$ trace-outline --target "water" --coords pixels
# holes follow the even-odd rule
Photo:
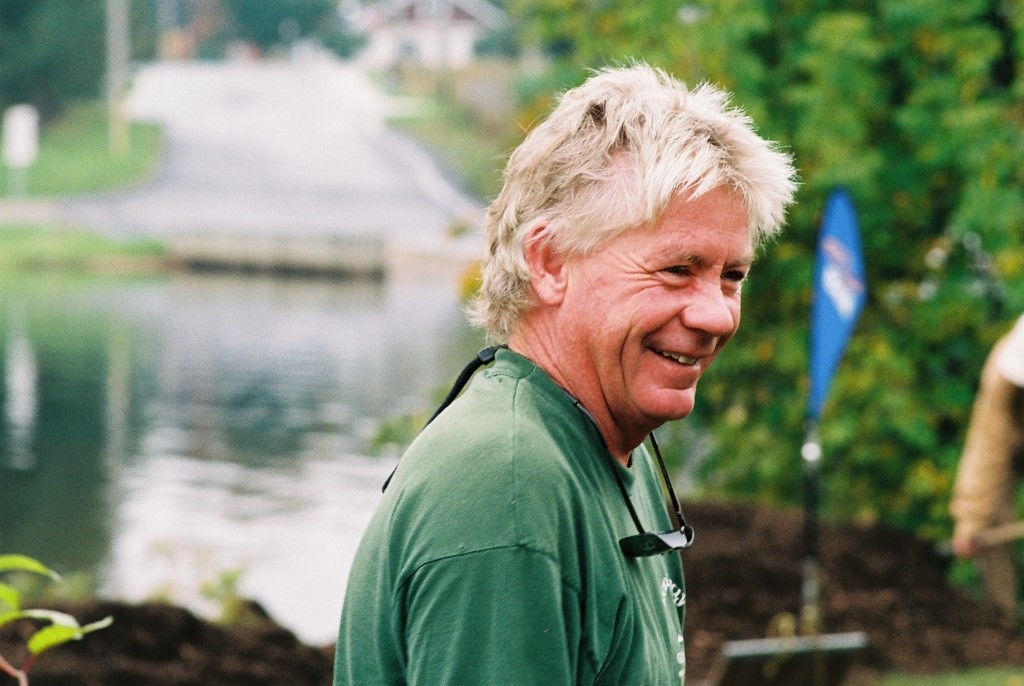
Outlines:
[[[133,600],[162,596],[211,616],[220,607],[200,592],[204,584],[230,585],[237,571],[237,592],[259,601],[276,619],[313,644],[333,641],[351,556],[380,494],[380,485],[395,463],[395,451],[372,457],[369,443],[383,420],[431,410],[439,394],[482,342],[459,312],[454,281],[449,278],[346,284],[203,276],[178,276],[140,282],[39,279],[2,286],[2,352],[5,383],[0,461],[0,552],[24,552],[66,574],[87,573],[102,595]]]

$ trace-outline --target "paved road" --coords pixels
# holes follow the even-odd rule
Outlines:
[[[165,154],[156,177],[141,187],[110,195],[59,201],[57,211],[70,222],[110,233],[167,237],[181,234],[319,237],[379,236],[408,245],[437,245],[454,219],[478,219],[481,208],[446,181],[430,157],[410,140],[384,127],[385,116],[407,103],[384,95],[359,68],[321,55],[309,54],[281,62],[159,63],[141,68],[127,103],[131,118],[162,123],[166,133]]]

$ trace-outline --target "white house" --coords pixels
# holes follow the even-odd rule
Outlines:
[[[485,0],[383,0],[364,8],[363,20],[369,39],[361,58],[369,67],[384,68],[403,63],[412,63],[430,67],[463,67],[473,62],[475,42],[489,32],[500,27],[509,20],[505,11]]]

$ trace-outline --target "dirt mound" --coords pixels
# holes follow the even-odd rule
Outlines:
[[[184,609],[159,603],[131,604],[112,602],[90,602],[62,608],[83,623],[114,616],[114,624],[79,641],[59,646],[43,654],[30,673],[30,683],[35,686],[323,686],[331,683],[333,649],[315,648],[300,643],[293,633],[279,626],[256,610],[242,626],[222,627],[200,619]],[[33,628],[24,624],[0,631],[0,652],[18,666],[25,660],[23,633]],[[14,680],[0,674],[0,685],[15,684]]]
[[[824,573],[824,632],[865,631],[871,644],[858,657],[849,681],[863,684],[880,671],[931,673],[973,666],[1024,665],[1024,642],[1016,628],[992,607],[945,583],[942,569],[929,544],[884,526],[822,526],[820,559]],[[112,614],[116,621],[111,627],[44,654],[31,674],[31,686],[327,686],[330,682],[333,648],[306,646],[254,607],[250,623],[226,628],[203,621],[181,608],[165,605],[91,602],[63,608],[84,623]],[[725,641],[764,637],[781,613],[796,613],[801,601],[802,513],[746,505],[690,504],[684,510],[697,531],[695,547],[685,553],[688,599],[687,611],[688,683],[699,684],[716,664]],[[31,627],[18,625],[0,630],[0,652],[20,665],[24,657],[22,636]],[[0,686],[15,683],[0,673]]]
[[[863,631],[868,634],[869,646],[857,656],[850,681],[862,681],[883,670],[926,674],[973,666],[1024,665],[1024,642],[1018,629],[991,604],[978,601],[945,581],[943,565],[931,544],[883,525],[821,526],[819,558],[823,574],[823,632]],[[714,667],[725,640],[764,638],[781,614],[800,611],[803,549],[803,513],[748,505],[692,504],[683,509],[697,533],[693,548],[686,552],[688,673],[697,683]]]

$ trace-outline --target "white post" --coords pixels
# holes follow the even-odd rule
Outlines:
[[[33,164],[38,154],[39,120],[38,112],[33,106],[26,104],[19,104],[9,107],[4,113],[2,125],[3,149],[3,160],[9,171],[8,180],[8,194],[15,198],[27,195],[27,168]]]

